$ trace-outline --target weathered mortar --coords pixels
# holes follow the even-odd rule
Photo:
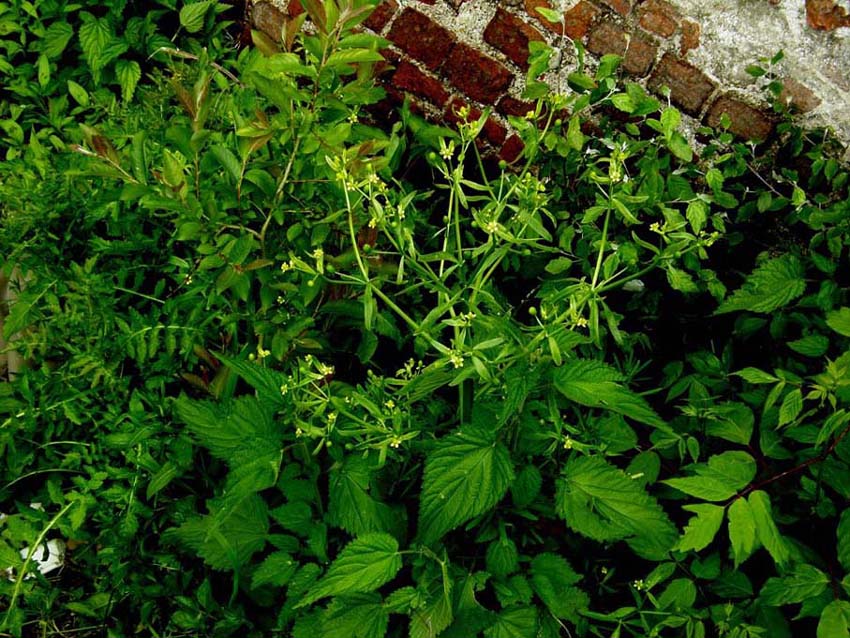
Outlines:
[[[452,121],[456,105],[496,106],[485,136],[502,156],[511,159],[519,151],[518,140],[509,134],[504,115],[524,113],[528,105],[520,101],[529,40],[545,40],[559,49],[558,66],[546,79],[557,89],[566,86],[566,75],[576,67],[572,39],[582,42],[589,52],[589,64],[608,52],[624,56],[623,67],[631,79],[659,92],[669,87],[671,101],[691,117],[685,119],[692,130],[704,122],[715,126],[724,112],[733,119],[732,130],[742,136],[763,139],[771,135],[774,121],[764,99],[764,79],[756,80],[745,72],[746,67],[783,49],[786,58],[773,70],[786,82],[787,94],[807,126],[829,126],[846,146],[850,140],[850,19],[841,0],[731,0],[433,0],[383,0],[367,25],[394,43],[387,54],[396,71],[385,74],[384,81],[391,93],[412,95],[420,109],[434,117]],[[259,7],[273,5],[293,15],[302,10],[297,0],[271,0],[255,5],[255,15],[265,14],[265,29],[275,31],[274,21]],[[565,17],[563,26],[546,21],[535,9],[540,6],[555,9]]]

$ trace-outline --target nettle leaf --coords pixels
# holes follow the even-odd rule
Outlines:
[[[826,314],[826,322],[829,327],[840,335],[850,337],[850,308],[846,307],[842,307]]]
[[[508,538],[501,538],[491,542],[488,546],[485,557],[485,564],[488,572],[498,577],[504,577],[516,571],[519,567],[519,556],[517,548],[514,542]]]
[[[122,99],[126,102],[132,101],[135,89],[141,77],[141,69],[139,65],[136,61],[132,61],[121,59],[116,62],[115,71],[122,93]]]
[[[724,510],[722,506],[707,504],[685,505],[684,510],[697,514],[689,520],[683,534],[676,547],[680,551],[686,551],[691,550],[700,551],[710,544],[719,530],[724,516]]]
[[[787,346],[796,352],[805,356],[817,358],[823,356],[827,352],[829,345],[829,339],[822,335],[809,335],[797,340],[788,342]]]
[[[217,0],[201,0],[201,1],[190,3],[181,8],[179,15],[180,25],[190,33],[197,33],[203,28],[206,14],[211,7],[217,4]]]
[[[42,51],[47,57],[52,59],[60,56],[73,36],[74,31],[72,26],[66,22],[57,22],[52,23],[47,29],[41,41],[42,47]]]
[[[711,413],[706,417],[710,420],[706,427],[706,434],[747,446],[752,436],[755,418],[753,412],[747,405],[737,402],[729,402],[712,408]]]
[[[384,608],[381,596],[373,593],[347,595],[335,598],[321,617],[321,638],[384,638],[387,629],[389,618],[389,612]]]
[[[748,498],[752,511],[759,540],[778,565],[784,565],[789,559],[789,551],[785,541],[781,536],[777,528],[772,515],[769,496],[766,492],[758,490],[751,493]]]
[[[611,410],[641,423],[660,428],[667,428],[666,424],[641,396],[624,387],[621,383],[625,379],[617,370],[600,361],[579,359],[570,359],[554,372],[554,385],[568,399],[585,406]]]
[[[777,427],[781,427],[794,422],[802,411],[803,407],[803,402],[802,391],[798,388],[794,388],[784,397],[779,410],[779,417]]]
[[[421,542],[428,544],[438,540],[447,532],[494,507],[503,497],[514,478],[514,472],[509,453],[505,446],[495,440],[495,434],[480,428],[469,428],[446,437],[441,440],[438,448],[427,457],[421,494],[418,533]]]
[[[589,597],[581,589],[572,586],[579,582],[582,577],[576,573],[565,559],[555,554],[545,553],[536,556],[531,564],[531,583],[534,590],[552,614],[559,618],[577,622],[581,610],[587,609],[589,602]]]
[[[537,610],[533,607],[524,606],[508,608],[500,612],[496,621],[491,627],[484,631],[484,635],[488,638],[526,638],[537,636],[538,625],[537,620]]]
[[[677,530],[654,498],[647,494],[642,485],[600,457],[574,457],[565,465],[561,479],[557,480],[556,497],[556,510],[572,530],[598,541],[626,540],[637,554],[651,560],[660,560],[666,557],[678,537]]]
[[[264,367],[259,363],[233,358],[218,353],[217,357],[236,373],[240,378],[256,390],[258,398],[262,404],[277,408],[283,407],[285,403],[284,396],[281,390],[283,385],[287,380],[287,376],[279,371]]]
[[[840,517],[837,529],[837,554],[839,562],[846,571],[850,571],[850,508],[843,511]]]
[[[409,638],[434,638],[452,624],[454,618],[451,601],[442,589],[437,595],[433,596],[425,605],[421,605],[412,610],[409,628]]]
[[[691,496],[710,501],[723,501],[732,497],[741,489],[751,482],[756,473],[756,463],[749,454],[741,451],[731,451],[710,457],[707,464],[698,464],[691,466],[696,475],[690,477],[667,479],[662,482]]]
[[[79,32],[80,45],[89,66],[94,67],[98,58],[99,58],[113,38],[112,28],[106,18],[96,18],[88,12],[81,12],[80,17],[83,22]]]
[[[801,564],[796,566],[790,574],[779,578],[768,578],[759,595],[760,600],[767,606],[778,606],[796,603],[800,603],[809,598],[815,597],[825,591],[830,581],[829,577],[822,571],[809,564]]]
[[[515,506],[519,508],[524,508],[531,504],[539,495],[542,485],[542,477],[539,469],[534,465],[527,465],[520,470],[510,488],[511,492],[511,496]]]
[[[745,498],[738,498],[729,506],[728,517],[728,529],[734,562],[736,568],[750,556],[756,547],[756,524],[750,504]]]
[[[330,473],[328,514],[330,523],[356,535],[379,531],[388,532],[392,530],[394,513],[390,507],[372,498],[369,493],[369,486],[372,471],[369,460],[361,457],[349,457],[332,468]]]
[[[817,638],[850,638],[850,602],[843,600],[834,600],[825,607],[821,614],[817,629]]]
[[[761,313],[769,313],[786,305],[805,292],[804,267],[795,255],[786,254],[768,261],[757,268],[748,276],[742,287],[737,290],[720,305],[714,314],[721,314],[743,310]]]
[[[350,542],[333,562],[324,577],[316,583],[297,606],[304,606],[325,597],[346,594],[371,592],[392,579],[402,567],[401,555],[398,550],[398,542],[392,536],[382,533],[365,534]]]
[[[298,562],[293,559],[290,554],[282,551],[277,551],[268,556],[258,567],[253,573],[251,581],[251,589],[255,589],[264,585],[271,585],[279,587],[285,586],[295,574],[299,567]]]

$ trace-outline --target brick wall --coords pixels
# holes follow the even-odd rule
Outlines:
[[[675,3],[662,0],[561,0],[487,0],[383,0],[365,24],[367,28],[391,41],[381,79],[392,99],[401,100],[407,95],[418,109],[432,118],[456,122],[458,107],[468,105],[476,116],[483,107],[494,107],[484,133],[488,144],[501,156],[511,161],[519,151],[518,139],[511,133],[505,116],[523,114],[532,107],[521,99],[530,41],[547,41],[561,51],[561,73],[564,77],[575,66],[573,39],[581,42],[589,53],[590,62],[610,52],[623,57],[622,67],[627,76],[659,94],[669,95],[670,101],[699,124],[717,125],[724,113],[732,119],[731,131],[742,137],[762,140],[770,137],[775,123],[767,106],[689,61],[689,54],[702,46],[700,21],[688,18]],[[850,25],[849,13],[834,0],[806,0],[806,29],[833,31]],[[292,16],[303,10],[297,0],[271,0],[254,4],[254,24],[276,37],[284,12]],[[818,108],[821,99],[807,86],[805,78],[787,78],[784,96],[800,114]],[[563,24],[548,22],[535,9],[556,7],[563,16]],[[559,79],[554,71],[549,80],[557,85]],[[782,0],[761,0],[774,5]],[[742,68],[754,60],[741,60]]]

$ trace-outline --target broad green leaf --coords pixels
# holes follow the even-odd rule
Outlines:
[[[754,550],[756,545],[756,525],[751,506],[745,498],[738,498],[729,506],[728,517],[728,529],[734,562],[736,568],[748,558]]]
[[[688,272],[670,265],[666,269],[668,282],[673,289],[685,293],[695,293],[700,291],[692,277]]]
[[[389,613],[384,607],[380,595],[372,593],[364,593],[343,596],[334,599],[328,608],[321,616],[321,638],[385,638],[389,619]]]
[[[94,67],[97,60],[102,54],[113,37],[112,30],[106,18],[96,18],[86,12],[81,12],[80,17],[84,21],[79,31],[79,35],[80,45],[89,66]]]
[[[427,457],[420,500],[419,539],[426,544],[432,543],[454,528],[494,507],[503,497],[514,478],[513,466],[507,449],[494,439],[494,434],[482,429],[469,428],[455,433],[442,439],[438,448]]]
[[[731,402],[715,406],[707,416],[709,420],[706,426],[706,434],[744,445],[748,444],[752,435],[755,418],[753,412],[747,405],[737,402]]]
[[[774,383],[780,380],[775,376],[753,367],[748,367],[732,374],[736,376],[739,376],[751,384],[763,384]]]
[[[190,33],[198,33],[203,27],[206,14],[209,9],[217,3],[217,0],[202,0],[188,4],[181,8],[179,15],[180,25]]]
[[[721,314],[743,310],[761,313],[769,313],[786,305],[801,295],[805,290],[804,268],[799,259],[795,255],[787,254],[767,261],[753,271],[747,278],[742,287],[737,290],[720,305],[714,314]]]
[[[368,460],[358,456],[348,458],[331,469],[329,480],[329,497],[328,510],[329,522],[355,535],[360,535],[370,532],[391,532],[394,513],[390,507],[376,500],[369,495],[371,472]]]
[[[809,335],[800,339],[793,341],[787,343],[788,347],[796,352],[805,356],[817,358],[823,356],[827,352],[829,345],[829,339],[822,335]]]
[[[520,470],[511,486],[511,496],[515,506],[519,508],[524,508],[531,504],[537,497],[540,492],[542,485],[542,477],[539,469],[534,465],[527,465]]]
[[[287,380],[287,376],[280,372],[263,366],[259,363],[225,356],[219,353],[217,357],[230,368],[244,381],[256,390],[260,403],[271,408],[280,408],[286,404],[284,397],[283,387]]]
[[[826,317],[827,325],[840,335],[845,336],[850,336],[850,308],[846,307],[841,307],[840,309],[829,312]]]
[[[121,59],[115,63],[115,71],[122,93],[122,98],[126,103],[132,100],[136,87],[141,77],[141,69],[138,63],[139,62]]]
[[[695,474],[689,477],[668,479],[662,482],[691,496],[710,501],[721,501],[729,499],[749,483],[754,478],[756,471],[756,463],[750,455],[741,451],[730,451],[710,457],[707,464],[698,464],[691,466]]]
[[[324,577],[312,587],[298,606],[303,606],[325,597],[346,594],[370,592],[391,580],[402,567],[402,560],[398,548],[398,542],[391,535],[380,533],[373,533],[364,535],[350,542],[331,565]]]
[[[686,216],[691,226],[694,233],[699,234],[700,232],[705,226],[708,216],[709,209],[707,204],[701,200],[695,199],[689,203],[686,212]]]
[[[290,554],[282,551],[277,551],[268,556],[257,568],[252,575],[251,584],[251,590],[266,585],[272,585],[277,587],[281,587],[287,584],[297,571],[299,567],[298,562],[293,559]]]
[[[359,48],[337,50],[330,55],[326,63],[329,67],[354,63],[358,63],[379,62],[384,60],[383,56],[375,51]]]
[[[579,359],[571,359],[554,372],[554,382],[556,389],[570,400],[585,406],[605,409],[613,411],[640,422],[654,427],[665,428],[666,424],[641,396],[629,390],[620,383],[623,379],[622,375],[613,368],[599,361]]]
[[[798,564],[791,573],[781,577],[768,578],[759,595],[760,600],[767,606],[778,606],[802,602],[807,599],[820,595],[827,587],[830,581],[829,577],[823,572],[809,564]]]
[[[802,411],[803,405],[802,391],[798,388],[794,388],[789,393],[785,395],[779,410],[779,419],[776,427],[780,427],[794,422]]]
[[[700,551],[710,544],[719,530],[723,520],[724,510],[722,506],[707,504],[685,505],[684,510],[697,514],[689,520],[683,534],[676,547],[680,551]]]
[[[572,586],[581,581],[581,576],[575,572],[565,559],[555,554],[544,553],[536,556],[531,564],[531,583],[534,590],[552,614],[561,619],[570,620],[575,623],[578,619],[580,610],[588,609],[589,597],[580,589]]]
[[[758,537],[761,543],[767,550],[778,565],[783,565],[789,560],[789,552],[784,540],[780,535],[772,516],[770,500],[768,495],[764,491],[758,490],[751,493],[748,498],[752,511]]]
[[[68,43],[73,36],[74,31],[72,26],[66,22],[61,22],[57,21],[50,24],[41,40],[42,47],[42,51],[47,57],[52,59],[60,56],[66,48]]]
[[[837,529],[837,554],[839,562],[846,571],[850,572],[850,508],[845,508],[840,517]]]
[[[693,606],[696,599],[697,592],[696,587],[691,579],[684,578],[673,579],[658,597],[658,605],[660,609],[668,609],[672,611],[681,611],[686,610]]]
[[[46,87],[50,80],[51,73],[49,60],[46,54],[42,54],[38,57],[37,64],[37,75],[39,86],[43,88]]]
[[[409,638],[435,638],[453,622],[453,612],[451,602],[442,590],[424,604],[411,611]]]
[[[210,151],[219,163],[224,167],[234,184],[238,184],[241,180],[242,176],[242,165],[233,153],[223,145],[217,144],[210,147]],[[258,365],[257,367],[262,367]]]
[[[500,538],[491,542],[488,546],[485,556],[485,564],[488,572],[498,577],[504,577],[516,571],[519,567],[519,557],[516,545],[510,538]]]
[[[686,139],[682,134],[675,130],[670,136],[667,142],[668,147],[675,156],[685,162],[691,162],[693,159],[693,151]]]
[[[651,560],[664,559],[678,538],[677,530],[654,498],[647,494],[642,485],[600,457],[576,457],[567,462],[564,468],[562,478],[557,481],[556,496],[556,507],[558,513],[574,531],[599,541],[627,540],[636,553]]]
[[[500,612],[496,622],[483,633],[488,638],[533,638],[537,636],[538,625],[537,620],[537,610],[533,607],[523,606],[509,608]]]
[[[821,615],[817,628],[817,638],[850,638],[850,602],[843,600],[834,600],[825,607]]]
[[[69,92],[76,102],[83,107],[88,106],[90,100],[87,91],[82,86],[71,80],[67,81]]]

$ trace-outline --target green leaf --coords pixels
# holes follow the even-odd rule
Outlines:
[[[599,361],[580,359],[572,359],[554,372],[554,382],[556,389],[570,400],[585,406],[607,409],[653,427],[665,428],[666,424],[641,396],[623,387],[620,383],[623,379],[622,375],[613,368]]]
[[[666,267],[668,282],[673,289],[685,293],[694,293],[699,292],[699,288],[694,281],[691,275],[687,272],[671,265]]]
[[[817,596],[827,589],[830,579],[826,574],[813,566],[808,564],[800,564],[795,567],[791,573],[780,578],[769,578],[764,585],[759,595],[760,600],[767,606],[778,606],[802,602],[807,599]]]
[[[692,149],[683,135],[675,130],[667,141],[668,147],[675,156],[685,162],[691,162],[693,159],[693,151]]]
[[[662,482],[689,495],[709,501],[721,501],[729,499],[752,480],[756,472],[756,464],[752,457],[747,453],[740,451],[731,451],[710,457],[707,464],[697,464],[692,467],[696,475],[688,477],[668,479]]]
[[[680,551],[700,551],[710,544],[719,530],[724,516],[724,510],[722,506],[707,504],[685,505],[684,510],[697,514],[689,520],[683,534],[676,547]]]
[[[817,638],[850,638],[850,602],[843,600],[834,600],[827,605],[821,614],[817,629]]]
[[[829,327],[840,335],[850,337],[850,308],[846,307],[841,307],[840,309],[829,312],[826,316],[826,322]]]
[[[384,60],[383,56],[375,51],[359,48],[354,48],[335,51],[329,56],[326,64],[330,67],[350,64],[353,63],[360,63],[379,62]]]
[[[561,619],[570,620],[574,623],[578,621],[580,611],[588,608],[589,597],[581,590],[572,586],[579,582],[582,577],[576,573],[565,559],[558,555],[550,553],[543,553],[536,556],[531,564],[531,583],[534,590],[553,615]]]
[[[84,24],[80,27],[79,34],[80,45],[87,62],[92,69],[96,79],[96,69],[100,69],[99,60],[106,49],[108,44],[112,41],[113,35],[112,30],[106,18],[96,18],[86,12],[82,12],[80,16]]]
[[[511,496],[515,506],[522,509],[531,504],[537,497],[540,492],[542,485],[542,477],[538,468],[534,465],[527,465],[520,470],[511,486]]]
[[[706,434],[744,445],[748,444],[752,436],[755,418],[751,409],[746,404],[735,402],[731,402],[713,407],[707,418],[710,419],[706,427]]]
[[[203,28],[205,17],[209,9],[217,3],[217,0],[202,0],[188,4],[181,8],[179,15],[180,25],[190,33],[197,33]]]
[[[285,586],[295,574],[299,568],[299,564],[288,553],[281,551],[277,551],[268,556],[257,568],[252,575],[251,586],[252,590],[265,585],[272,585],[278,587]]]
[[[626,113],[632,113],[635,109],[635,105],[631,97],[625,93],[618,93],[611,96],[611,102],[617,109]]]
[[[839,562],[846,571],[850,572],[850,508],[846,508],[841,514],[837,529],[837,554]]]
[[[779,417],[777,427],[781,427],[794,422],[801,412],[803,408],[802,390],[798,388],[794,388],[789,393],[785,395],[779,410]]]
[[[488,572],[498,577],[504,577],[516,571],[519,566],[519,555],[515,544],[510,538],[500,538],[489,543],[485,556],[485,564]]]
[[[751,384],[762,384],[773,383],[779,381],[777,377],[753,367],[748,367],[732,374],[736,376],[739,376]]]
[[[756,525],[751,506],[745,498],[738,498],[729,506],[728,517],[728,530],[733,554],[734,562],[736,568],[750,556],[756,547]]]
[[[707,204],[701,200],[695,199],[689,203],[686,212],[686,216],[695,234],[699,234],[704,227],[708,217],[708,212],[709,210]]]
[[[601,458],[602,457],[575,457],[567,462],[556,487],[556,510],[572,530],[599,541],[627,540],[632,548],[638,555],[653,560],[663,559],[676,541],[678,532],[655,499],[645,492],[641,484]]]
[[[38,57],[37,64],[37,74],[39,86],[43,88],[46,87],[50,80],[51,73],[50,68],[50,63],[46,54],[42,54]]]
[[[402,567],[402,560],[398,548],[398,543],[392,536],[382,533],[365,534],[350,542],[331,565],[324,577],[312,587],[298,606],[304,606],[325,597],[345,594],[371,592],[392,579]]]
[[[483,633],[488,638],[534,638],[537,634],[537,612],[534,607],[522,606],[520,607],[512,607],[501,611],[495,623]]]
[[[222,145],[217,144],[210,147],[210,151],[216,159],[225,169],[235,184],[240,183],[242,176],[242,164],[231,151]]]
[[[120,59],[115,63],[115,71],[122,93],[122,99],[126,102],[132,101],[135,89],[141,77],[141,68],[137,62]]]
[[[769,496],[764,491],[758,490],[751,493],[748,498],[752,511],[758,537],[761,543],[767,550],[778,565],[783,565],[789,560],[789,553],[786,543],[779,533],[772,516]]]
[[[282,387],[287,381],[287,376],[280,372],[266,367],[259,363],[246,360],[228,357],[222,354],[217,354],[218,359],[224,363],[257,392],[257,398],[264,408],[271,409],[282,408],[286,404]]]
[[[787,254],[768,261],[761,265],[748,276],[742,287],[737,290],[720,305],[714,314],[721,314],[743,310],[761,313],[769,313],[786,305],[801,295],[805,290],[804,269],[799,259],[795,255]]]
[[[435,638],[453,622],[453,612],[451,602],[445,591],[441,590],[438,594],[432,597],[425,605],[421,605],[414,609],[411,614],[409,633],[409,638]]]
[[[334,599],[328,608],[321,616],[321,638],[385,638],[389,619],[389,612],[384,608],[381,596],[371,593],[348,595]]]
[[[74,31],[72,26],[66,22],[61,22],[57,21],[50,24],[41,40],[42,51],[49,59],[58,58],[62,54],[73,35]]]
[[[788,347],[800,354],[810,357],[821,357],[827,352],[829,345],[829,339],[822,335],[809,335],[800,339],[793,341],[787,343]]]
[[[70,94],[79,105],[85,107],[89,105],[89,96],[86,90],[82,86],[71,80],[67,80],[68,88]]]
[[[329,481],[329,499],[328,510],[329,522],[355,535],[360,535],[370,532],[389,532],[392,528],[394,513],[390,507],[376,500],[369,495],[369,486],[372,471],[368,460],[358,456],[349,457],[331,469]]]
[[[420,508],[418,532],[421,542],[428,544],[438,540],[447,532],[494,507],[503,497],[514,478],[514,473],[508,450],[494,438],[494,434],[483,429],[469,428],[446,437],[440,441],[439,447],[427,457],[420,500]]]

